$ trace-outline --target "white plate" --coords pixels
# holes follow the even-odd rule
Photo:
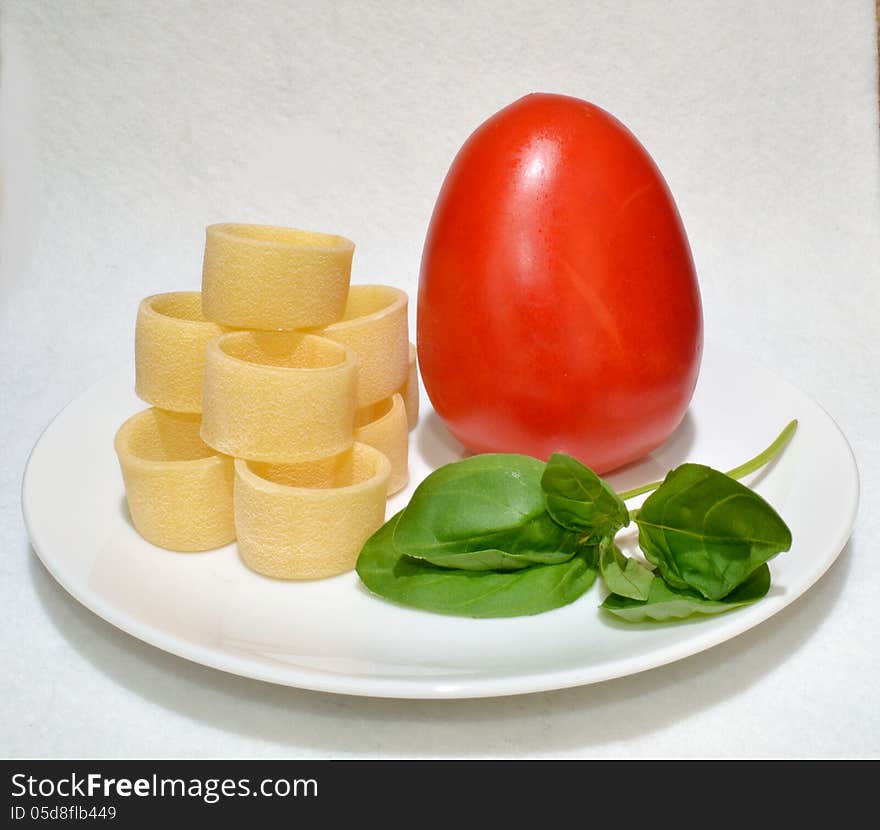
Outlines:
[[[287,583],[260,577],[241,564],[234,545],[204,554],[177,554],[158,549],[141,539],[130,524],[112,438],[121,421],[144,406],[134,395],[131,369],[119,370],[85,392],[59,414],[34,446],[23,480],[23,511],[33,546],[51,574],[80,602],[127,633],[179,656],[232,673],[301,688],[358,695],[416,698],[457,698],[516,694],[587,684],[634,673],[684,658],[734,637],[775,614],[807,590],[835,560],[851,532],[858,503],[858,473],[850,447],[831,417],[806,395],[758,365],[726,350],[707,349],[695,398],[683,424],[664,446],[641,463],[610,478],[620,490],[662,477],[669,468],[689,459],[727,470],[762,450],[791,418],[799,418],[799,428],[791,444],[771,467],[745,480],[773,504],[793,530],[793,547],[770,562],[773,580],[769,595],[754,605],[719,616],[662,625],[616,623],[597,609],[603,595],[599,584],[569,606],[532,617],[480,620],[442,616],[398,606],[368,594],[353,573],[310,583]],[[461,449],[448,435],[423,399],[422,419],[411,437],[411,485],[389,503],[388,517],[406,503],[416,483],[436,467],[461,456]]]

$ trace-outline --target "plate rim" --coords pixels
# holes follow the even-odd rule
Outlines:
[[[153,647],[208,668],[272,684],[310,691],[364,697],[422,700],[431,699],[470,699],[514,696],[590,685],[637,674],[693,656],[730,640],[761,624],[798,599],[820,580],[839,557],[853,533],[861,496],[860,473],[852,446],[838,423],[815,398],[757,359],[737,352],[726,346],[721,349],[748,361],[811,402],[824,416],[837,433],[847,451],[854,493],[851,509],[832,546],[832,552],[795,595],[783,601],[769,597],[750,607],[748,616],[722,615],[728,624],[707,628],[706,634],[683,643],[673,643],[653,649],[647,654],[630,655],[597,665],[582,665],[564,669],[460,678],[416,678],[385,675],[373,676],[334,672],[313,668],[264,662],[251,655],[227,656],[204,645],[167,633],[141,622],[115,607],[100,594],[83,591],[69,581],[43,549],[39,531],[30,514],[28,494],[32,479],[32,467],[45,436],[70,408],[96,388],[122,375],[123,366],[118,366],[90,384],[68,401],[51,419],[42,430],[28,453],[21,484],[21,508],[28,539],[39,560],[56,582],[81,605],[117,629]]]

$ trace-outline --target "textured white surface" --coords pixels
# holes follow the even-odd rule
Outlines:
[[[378,757],[880,757],[878,628],[880,575],[873,549],[880,530],[880,363],[873,340],[880,311],[880,217],[874,4],[868,0],[814,2],[364,3],[248,3],[221,13],[211,3],[33,2],[6,0],[2,16],[0,280],[0,542],[0,594],[5,620],[0,644],[3,754],[12,757],[219,756]],[[149,293],[198,287],[204,226],[217,221],[270,222],[341,233],[356,241],[353,280],[396,284],[414,294],[424,230],[445,169],[463,139],[486,116],[528,91],[556,91],[590,99],[620,117],[653,153],[678,201],[699,268],[708,335],[757,357],[819,400],[838,421],[853,445],[862,473],[862,505],[853,538],[831,571],[804,597],[773,619],[732,642],[668,667],[596,686],[494,701],[420,702],[356,699],[278,688],[221,674],[164,654],[111,628],[68,598],[30,552],[20,514],[18,487],[28,451],[47,422],[68,399],[130,355],[138,300]]]

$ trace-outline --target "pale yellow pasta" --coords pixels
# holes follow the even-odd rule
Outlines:
[[[205,315],[215,322],[232,327],[266,330],[291,330],[325,325],[341,318],[344,312],[349,285],[354,243],[340,236],[273,226],[224,223],[207,227],[203,265],[202,298]]]
[[[356,443],[350,449],[334,457],[297,465],[274,465],[235,459],[234,511],[240,557],[249,567],[260,574],[280,579],[315,579],[343,573],[353,568],[363,544],[384,523],[390,462],[382,453],[364,444]]]
[[[390,396],[406,382],[409,363],[409,350],[407,305],[408,299],[406,293],[398,289],[380,285],[353,285],[350,289],[342,320],[312,332],[349,346],[358,357],[358,373],[357,408],[363,408]]]
[[[199,415],[171,412],[151,407],[131,417],[117,431],[114,444],[122,472],[130,515],[136,530],[148,541],[163,548],[182,552],[208,550],[228,544],[235,539],[233,512],[233,459],[215,452],[199,438]]]
[[[209,340],[227,330],[206,319],[202,313],[200,292],[186,291],[154,295],[141,300],[136,321],[135,346],[135,389],[138,396],[149,404],[167,410],[194,413],[201,413],[202,382],[205,348]]]
[[[225,454],[257,461],[292,463],[338,454],[352,445],[356,381],[356,360],[352,351],[333,341],[304,333],[239,331],[222,335],[207,344],[203,387],[202,438],[208,445]]]
[[[403,399],[406,411],[409,431],[414,429],[418,423],[419,411],[419,384],[417,362],[417,352],[416,347],[413,343],[409,343],[409,358],[407,379],[399,391]]]
[[[408,484],[408,423],[403,398],[398,392],[391,397],[356,412],[354,436],[356,441],[369,445],[380,451],[389,459],[391,470],[388,483],[388,496],[402,490]]]

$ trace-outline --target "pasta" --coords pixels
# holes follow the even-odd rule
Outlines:
[[[206,228],[201,291],[177,291],[145,297],[139,305],[135,333],[135,392],[152,407],[127,419],[114,438],[133,526],[148,542],[173,551],[205,551],[236,541],[240,557],[254,572],[280,579],[317,579],[351,570],[364,543],[384,522],[387,499],[408,484],[408,434],[418,420],[419,394],[415,347],[408,337],[408,298],[404,291],[384,285],[349,285],[354,243],[341,236],[266,225],[223,223]]]
[[[346,304],[354,246],[350,240],[340,236],[272,226],[224,223],[208,226],[206,233],[202,280],[203,307],[206,317],[218,323],[232,327],[262,330],[292,330],[326,325],[342,317]]]
[[[194,414],[168,412],[154,407],[136,414],[124,422],[116,433],[114,444],[122,472],[130,515],[136,530],[148,541],[160,547],[185,552],[213,549],[231,543],[235,537],[233,514],[233,460],[212,450],[199,437],[199,416]]]
[[[407,379],[399,391],[403,398],[406,410],[409,430],[414,429],[418,423],[419,411],[419,389],[416,346],[412,343],[408,343],[408,349],[409,355]]]
[[[136,321],[135,346],[135,389],[138,396],[149,404],[168,410],[192,413],[201,413],[202,395],[202,376],[204,369],[205,349],[209,340],[225,331],[221,326],[207,320],[202,313],[200,292],[183,291],[154,295],[146,298],[140,303]]]
[[[239,552],[244,562],[257,573],[281,579],[313,579],[331,576],[351,570],[364,543],[384,522],[390,463],[382,453],[364,444],[356,443],[350,449],[336,456],[298,465],[276,465],[235,459],[234,510]]]
[[[240,331],[222,335],[208,343],[203,388],[202,438],[210,447],[235,457],[267,462],[292,463],[335,455],[352,446],[356,379],[356,360],[352,351],[337,343],[314,335],[291,332],[264,332]]]
[[[383,453],[390,461],[390,471],[387,494],[390,496],[404,488],[408,482],[408,423],[403,397],[396,392],[392,397],[357,412],[355,418],[354,440],[371,446]]]
[[[389,397],[407,381],[409,361],[409,349],[407,308],[408,300],[406,293],[393,287],[378,285],[352,285],[350,290],[342,319],[313,332],[351,348],[358,358],[358,377],[357,408],[363,408]]]

